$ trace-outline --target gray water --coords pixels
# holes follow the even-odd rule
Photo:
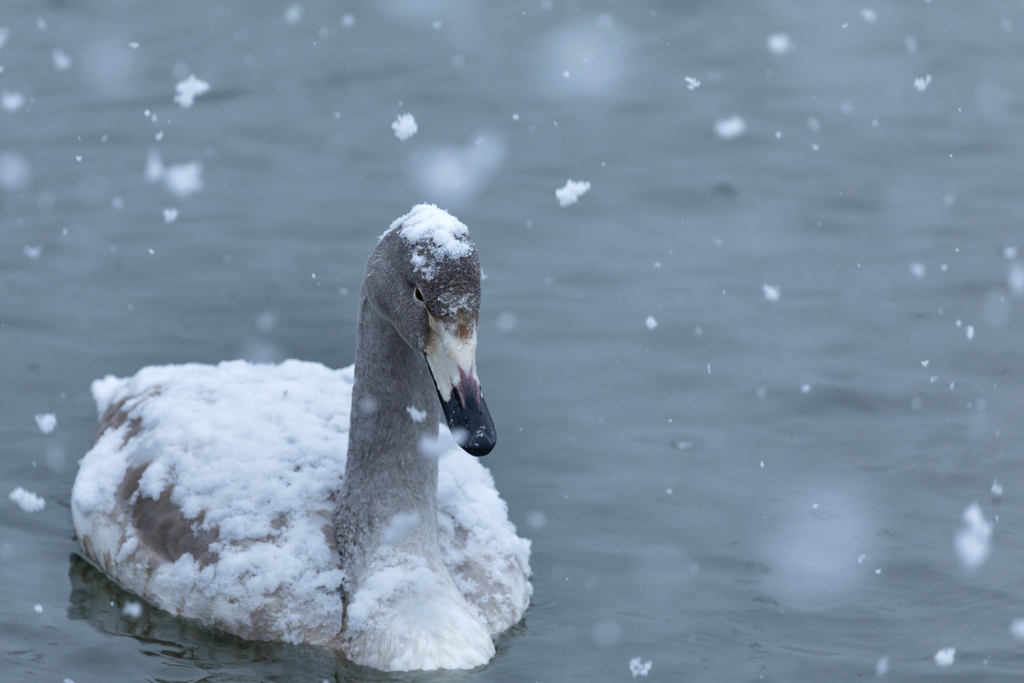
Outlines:
[[[0,12],[6,35],[0,59],[0,433],[0,681],[632,680],[630,659],[652,662],[646,681],[861,681],[886,668],[892,680],[1021,680],[1024,650],[1008,627],[1024,614],[1024,357],[1024,206],[1021,199],[1024,98],[1024,14],[1018,2],[875,1],[856,3],[740,2],[413,2],[161,2],[6,0]],[[126,595],[77,558],[68,505],[77,459],[89,448],[97,422],[88,382],[151,364],[296,357],[344,367],[353,357],[357,292],[366,256],[389,223],[419,201],[437,202],[469,225],[486,272],[477,361],[500,438],[487,463],[521,533],[533,539],[534,603],[489,665],[472,673],[383,675],[348,665],[317,649],[238,640],[147,607],[138,621],[121,614]],[[954,545],[964,511],[975,501],[992,529],[987,562],[965,567]],[[203,188],[186,198],[145,177],[147,155],[155,148],[169,165],[201,162]],[[174,103],[175,84],[192,73],[212,86],[187,110]],[[18,485],[45,497],[46,509],[29,515],[6,497]],[[576,205],[560,207],[553,192],[571,178],[592,183]],[[399,142],[389,124],[406,111],[416,116],[418,134]],[[717,136],[715,121],[742,116],[746,130],[732,140]],[[59,426],[43,436],[33,416],[51,411]],[[955,646],[953,666],[938,667],[936,652]]]

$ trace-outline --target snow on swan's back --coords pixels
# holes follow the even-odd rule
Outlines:
[[[469,668],[486,662],[494,653],[491,637],[519,621],[529,601],[529,542],[517,536],[488,471],[462,448],[488,451],[495,440],[474,373],[466,380],[468,329],[460,329],[461,346],[448,354],[465,375],[446,381],[448,340],[440,333],[423,341],[428,363],[395,330],[373,329],[374,278],[377,258],[408,263],[432,252],[389,230],[371,257],[364,286],[356,366],[334,371],[318,364],[291,360],[276,366],[230,361],[216,365],[148,366],[127,380],[109,376],[92,384],[101,417],[101,433],[81,464],[72,495],[72,518],[85,555],[125,588],[168,611],[247,638],[316,644],[338,649],[355,662],[383,669]],[[451,296],[437,306],[439,278],[445,290],[465,288],[463,275],[452,278],[443,256],[430,264],[434,283],[421,282],[407,303],[409,317],[422,314],[433,327],[447,329]],[[479,426],[460,449],[444,426],[437,432],[442,406],[449,424]],[[380,382],[378,353],[392,355],[389,369],[407,377]],[[456,311],[459,323],[471,320],[474,352],[476,310]]]

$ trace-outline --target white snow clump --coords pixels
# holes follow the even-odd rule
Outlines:
[[[766,46],[770,53],[777,56],[783,55],[789,52],[792,48],[792,43],[790,37],[784,33],[776,33],[768,36],[766,40]]]
[[[153,148],[148,154],[145,171],[145,177],[148,182],[155,183],[162,181],[167,189],[178,197],[185,198],[202,190],[203,186],[202,173],[203,168],[202,163],[197,161],[173,165],[165,167],[158,149]]]
[[[27,159],[19,152],[0,152],[0,189],[10,191],[20,191],[26,188],[31,184],[33,177],[32,168]]]
[[[412,113],[405,113],[398,116],[391,126],[396,137],[400,140],[404,141],[410,138],[418,132],[418,126]]]
[[[299,4],[293,4],[286,8],[284,15],[285,21],[290,25],[296,25],[301,21],[303,14],[303,7]]]
[[[40,431],[44,434],[51,434],[57,425],[57,419],[54,413],[44,413],[35,415],[35,421]]]
[[[394,515],[381,534],[381,540],[387,545],[393,545],[399,542],[419,525],[421,519],[418,511],[411,511],[409,512],[400,512]]]
[[[1009,630],[1010,634],[1017,640],[1024,641],[1024,619],[1015,619],[1010,623]]]
[[[58,71],[65,71],[69,69],[73,66],[73,62],[72,58],[59,48],[56,48],[51,55],[54,68]]]
[[[210,87],[209,83],[199,79],[193,74],[181,81],[176,86],[177,93],[173,100],[183,108],[190,108],[193,104],[196,97],[209,91]]]
[[[40,511],[45,508],[45,500],[40,496],[30,491],[18,487],[9,493],[9,499],[18,505],[24,511],[28,513],[32,513]]]
[[[723,140],[732,140],[741,136],[746,132],[746,122],[741,116],[736,115],[714,121],[714,131],[717,137]]]
[[[25,102],[25,97],[22,93],[15,91],[10,91],[4,90],[0,95],[0,105],[5,110],[9,112],[16,112],[24,106]]]
[[[591,186],[589,181],[575,181],[568,179],[566,185],[561,188],[555,190],[556,197],[561,207],[566,207],[570,205],[575,204],[582,195],[588,192]]]
[[[629,668],[634,678],[641,676],[646,677],[650,672],[652,665],[652,661],[642,662],[641,657],[638,656],[631,659],[629,663]]]
[[[974,570],[980,568],[986,561],[991,551],[990,542],[994,526],[986,520],[979,505],[975,501],[962,514],[963,525],[957,534],[955,541],[955,548],[961,564],[965,570]]]

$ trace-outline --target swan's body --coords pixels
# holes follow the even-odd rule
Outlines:
[[[439,435],[439,394],[450,424],[466,424],[472,433],[461,440],[467,451],[487,453],[495,440],[475,376],[475,325],[480,290],[472,291],[475,251],[430,253],[452,235],[409,235],[397,220],[371,257],[363,290],[356,366],[338,370],[293,360],[274,367],[241,362],[144,368],[134,378],[97,380],[92,389],[102,416],[100,436],[82,461],[72,496],[73,523],[86,556],[121,585],[166,610],[247,638],[323,645],[340,651],[356,663],[388,670],[470,668],[488,662],[494,652],[492,637],[518,621],[530,601],[529,542],[517,536],[486,468],[460,448],[443,427]],[[409,225],[453,218],[432,207],[418,207],[403,219]],[[397,279],[402,295],[411,270],[416,301],[397,300],[390,288]],[[427,278],[422,266],[435,268]]]

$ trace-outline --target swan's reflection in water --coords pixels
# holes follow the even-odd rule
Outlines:
[[[138,641],[142,654],[162,659],[168,670],[166,678],[156,679],[169,681],[294,680],[321,681],[394,680],[374,677],[374,672],[355,667],[328,651],[280,643],[249,641],[202,626],[195,621],[177,617],[145,603],[136,595],[123,590],[96,568],[76,554],[70,556],[69,576],[71,585],[68,612],[69,619],[87,620],[98,630],[107,634],[130,637]],[[132,603],[142,606],[137,618],[125,613],[125,606]]]
[[[250,641],[203,626],[195,621],[177,617],[143,602],[138,596],[122,589],[79,555],[71,554],[69,562],[70,593],[68,608],[68,619],[87,621],[99,631],[107,634],[134,638],[139,644],[139,651],[144,655],[161,659],[161,667],[166,667],[159,677],[145,679],[160,682],[181,681],[219,683],[231,681],[302,681],[344,683],[363,681],[464,681],[473,672],[455,671],[388,673],[357,666],[328,650],[275,642]],[[507,650],[512,639],[526,631],[525,620],[508,630],[496,643],[497,657],[501,657]],[[111,662],[111,671],[119,671],[120,675],[111,679],[132,679],[131,672],[124,671],[121,664]],[[126,613],[125,606],[133,603],[141,605],[141,613],[137,617]]]

